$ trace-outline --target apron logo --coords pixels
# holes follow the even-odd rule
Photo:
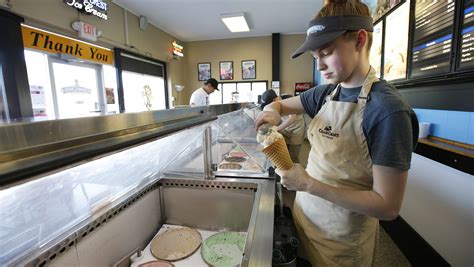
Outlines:
[[[331,139],[337,138],[339,137],[339,133],[336,133],[332,132],[332,127],[328,125],[329,126],[324,127],[324,129],[319,128],[318,130],[322,135],[324,137]]]

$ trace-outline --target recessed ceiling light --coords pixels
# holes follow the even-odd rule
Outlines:
[[[231,14],[221,14],[221,18],[224,23],[231,32],[245,32],[250,30],[244,15],[244,13],[233,13]]]

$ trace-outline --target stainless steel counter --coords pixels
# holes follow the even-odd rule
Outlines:
[[[250,106],[249,102],[248,103],[229,104],[154,111],[89,117],[69,119],[0,123],[0,187],[20,181],[32,176],[56,169],[79,161],[88,159],[147,141],[168,134],[216,119],[216,116]]]
[[[275,180],[259,180],[262,189],[255,216],[256,218],[250,222],[248,234],[250,238],[250,242],[247,243],[244,252],[244,259],[241,266],[271,266],[272,262],[273,235],[274,227],[274,216],[275,194]]]

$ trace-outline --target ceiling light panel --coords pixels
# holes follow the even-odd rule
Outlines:
[[[221,18],[224,23],[231,32],[245,32],[250,31],[248,24],[243,13],[239,13],[237,14],[223,14],[222,13]]]

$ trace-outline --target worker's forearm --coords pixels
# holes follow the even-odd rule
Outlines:
[[[277,112],[282,115],[296,114],[300,114],[305,112],[299,96],[279,101],[272,102],[272,103],[266,106],[265,106],[264,110],[267,110]]]
[[[263,110],[263,111],[278,112],[276,113],[281,114],[281,106],[279,101],[275,101],[277,102],[273,102],[265,106]]]
[[[276,101],[264,107],[266,108],[262,109],[265,111],[277,112],[281,115],[285,115],[294,114],[296,113],[291,109],[287,107],[285,107],[282,103],[282,101]]]

